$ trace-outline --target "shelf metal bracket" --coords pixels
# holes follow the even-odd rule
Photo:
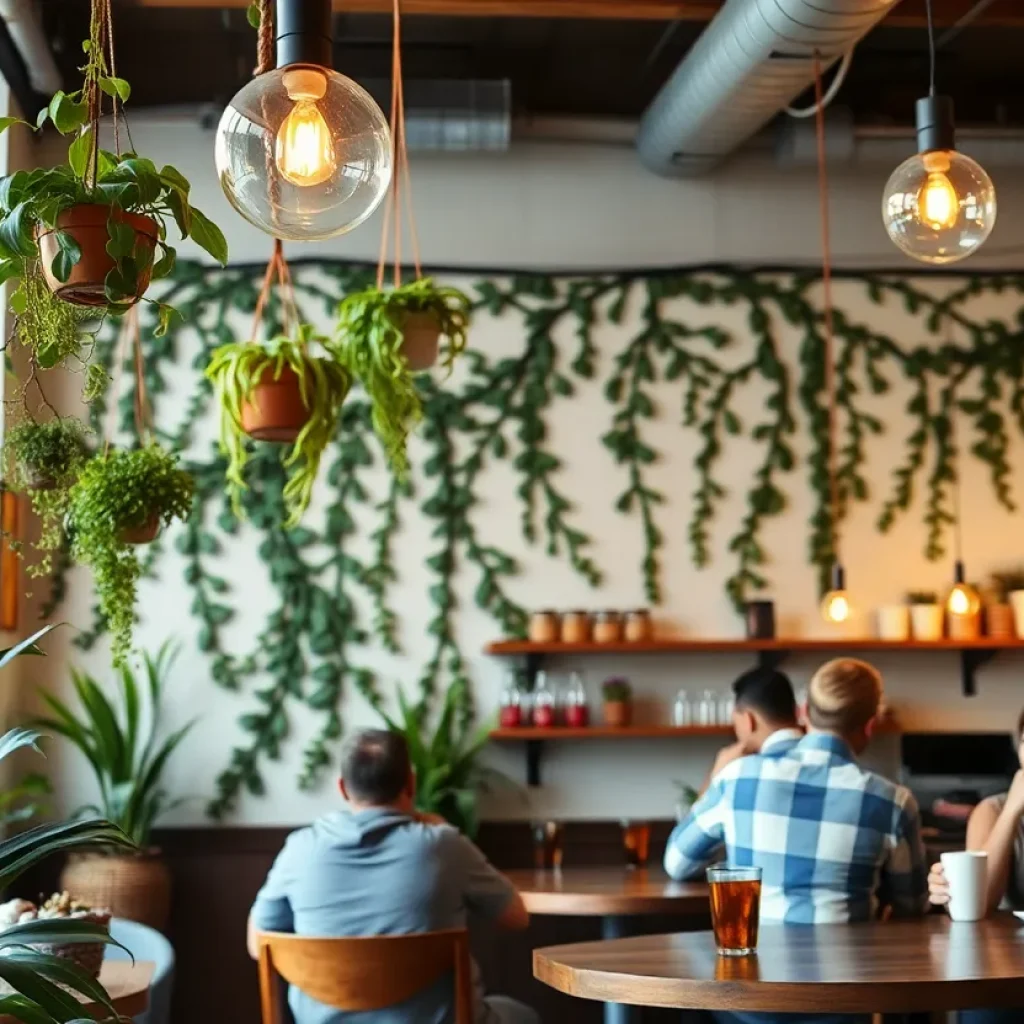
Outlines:
[[[977,669],[989,662],[998,652],[998,648],[964,648],[960,650],[962,691],[965,697],[975,696],[977,692],[975,673]]]
[[[526,779],[528,787],[535,788],[541,786],[541,777],[540,768],[544,744],[542,740],[531,739],[526,741],[525,745],[526,751]]]
[[[758,667],[765,669],[774,669],[779,667],[785,660],[790,653],[787,649],[774,648],[776,649],[765,649],[757,652],[757,659]]]

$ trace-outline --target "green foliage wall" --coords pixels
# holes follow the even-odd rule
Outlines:
[[[426,412],[415,486],[391,482],[382,500],[366,484],[383,463],[361,395],[351,395],[322,471],[327,501],[298,528],[284,531],[280,450],[256,445],[245,504],[250,526],[238,527],[227,506],[223,460],[211,442],[196,443],[196,428],[211,412],[212,395],[201,373],[213,347],[233,339],[256,301],[262,266],[217,269],[184,263],[161,298],[181,310],[188,325],[145,341],[147,382],[160,438],[185,452],[198,486],[191,521],[152,548],[148,570],[160,574],[164,543],[180,551],[199,638],[215,684],[236,691],[244,740],[228,753],[209,810],[217,818],[231,812],[241,792],[262,793],[266,766],[288,742],[294,712],[303,704],[318,716],[318,729],[304,750],[300,787],[311,787],[332,757],[343,727],[342,700],[351,687],[375,704],[385,683],[364,663],[366,644],[398,648],[394,540],[409,516],[426,517],[430,653],[419,673],[419,699],[426,710],[440,690],[455,687],[464,717],[472,716],[472,689],[459,636],[455,573],[472,578],[472,600],[494,620],[494,634],[522,634],[528,613],[512,595],[521,544],[540,546],[597,588],[603,559],[588,533],[582,501],[612,504],[643,540],[639,573],[651,604],[661,599],[665,531],[685,529],[694,566],[708,565],[717,518],[728,493],[722,475],[725,443],[752,445],[757,468],[744,493],[728,495],[743,511],[728,541],[727,594],[738,605],[774,583],[764,527],[784,511],[793,488],[808,488],[812,500],[805,558],[825,573],[833,558],[826,473],[827,449],[820,283],[810,273],[750,272],[727,268],[587,275],[487,275],[472,285],[480,322],[491,315],[513,325],[519,340],[514,354],[492,355],[473,330],[462,367],[451,380],[423,378]],[[974,436],[969,455],[985,465],[995,499],[1011,509],[1010,434],[1024,430],[1024,316],[990,317],[986,298],[1009,292],[1016,311],[1024,275],[949,278],[868,273],[849,276],[839,291],[901,324],[899,338],[840,306],[835,315],[841,438],[839,480],[842,515],[857,502],[874,501],[879,531],[888,531],[919,491],[925,494],[923,548],[930,559],[943,554],[958,463],[953,418],[958,415]],[[583,494],[567,492],[561,468],[574,453],[555,449],[548,426],[552,411],[597,380],[607,413],[601,434],[607,467]],[[265,564],[274,600],[262,631],[240,650],[229,646],[224,635],[244,597],[229,585],[225,547],[238,529],[254,530],[253,556]],[[904,419],[889,441],[903,451],[887,493],[870,494],[865,469],[867,441],[887,429],[871,403],[895,384],[911,389]],[[341,295],[368,282],[368,268],[330,261],[293,266],[300,304],[313,319],[328,318]],[[670,508],[652,476],[666,453],[651,436],[666,421],[698,437],[686,508]],[[496,545],[483,536],[482,474],[498,462],[514,473],[521,535]],[[193,366],[188,394],[168,396],[172,369],[185,360]],[[809,456],[798,463],[796,430],[808,432]],[[133,394],[118,396],[126,430],[131,423]],[[104,630],[98,619],[82,640],[90,646]],[[50,611],[63,595],[63,576],[57,576]],[[110,362],[113,339],[107,339],[100,355]]]

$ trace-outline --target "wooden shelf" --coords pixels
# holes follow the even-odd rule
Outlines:
[[[614,727],[595,725],[586,727],[557,727],[543,728],[526,726],[494,729],[489,735],[490,740],[499,742],[520,741],[612,739],[663,738],[698,736],[730,736],[734,732],[730,725],[699,726],[635,725],[624,727]]]

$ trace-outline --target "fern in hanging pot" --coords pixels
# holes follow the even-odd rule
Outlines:
[[[220,447],[229,460],[227,476],[234,512],[242,518],[242,494],[246,489],[245,472],[249,451],[247,438],[292,445],[283,462],[290,474],[283,495],[288,516],[285,526],[296,526],[309,503],[323,451],[335,435],[341,408],[351,386],[350,374],[324,347],[325,342],[310,325],[297,326],[292,336],[282,335],[269,340],[226,344],[215,349],[205,374],[213,384],[220,406]],[[312,355],[310,345],[320,344],[326,355]]]
[[[74,417],[58,418],[44,423],[26,422],[16,424],[8,430],[3,446],[5,477],[12,490],[28,496],[32,508],[40,521],[40,535],[33,546],[40,558],[28,568],[29,575],[38,577],[50,574],[53,567],[53,553],[64,545],[64,518],[68,508],[70,489],[77,479],[90,454],[85,427]]]
[[[177,456],[154,443],[132,450],[111,450],[95,455],[85,465],[70,493],[68,514],[72,559],[92,569],[101,612],[107,621],[112,640],[112,652],[115,664],[121,665],[131,646],[138,583],[142,570],[135,546],[153,541],[161,526],[188,517],[195,485],[191,475],[179,467]]]
[[[469,298],[455,288],[439,287],[431,279],[421,279],[391,290],[372,288],[346,297],[339,306],[335,345],[340,358],[361,383],[370,401],[373,426],[395,471],[402,476],[407,470],[406,440],[423,413],[414,374],[432,366],[437,360],[440,336],[447,340],[442,363],[450,369],[455,358],[465,348]]]

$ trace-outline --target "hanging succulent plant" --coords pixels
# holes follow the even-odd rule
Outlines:
[[[213,383],[220,405],[220,446],[229,461],[227,475],[233,510],[242,517],[241,495],[247,486],[244,475],[249,452],[247,436],[258,440],[292,444],[283,464],[291,471],[283,495],[288,517],[285,526],[296,526],[309,504],[322,453],[336,433],[340,410],[352,384],[349,372],[326,348],[326,339],[316,335],[310,325],[299,325],[294,337],[280,336],[264,342],[242,342],[223,345],[214,350],[205,375]],[[327,354],[321,357],[310,354],[309,347],[317,342]]]

